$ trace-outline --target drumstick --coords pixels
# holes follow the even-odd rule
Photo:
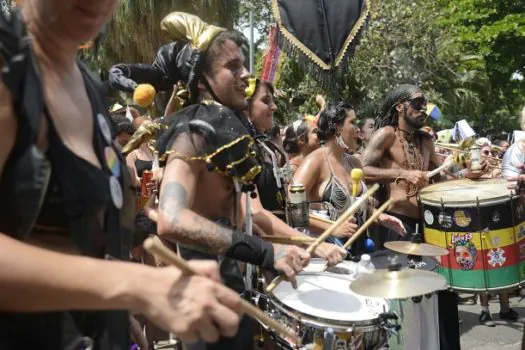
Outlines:
[[[325,223],[331,225],[335,222],[334,221],[321,217],[311,214],[309,214],[309,218],[312,219]]]
[[[295,244],[300,245],[305,244],[309,244],[313,243],[316,239],[312,237],[304,236],[277,236],[265,235],[259,237],[270,242],[284,244]]]
[[[163,245],[160,240],[150,237],[145,240],[143,245],[145,250],[161,259],[164,263],[173,265],[180,269],[185,275],[200,275],[200,273],[192,268],[187,261],[180,257]],[[244,299],[241,299],[241,304],[244,311],[255,320],[259,320],[274,329],[276,332],[285,337],[289,337],[293,339],[299,344],[300,340],[296,334],[275,320],[271,318],[265,313]]]
[[[430,178],[440,173],[441,171],[446,170],[451,167],[454,163],[455,162],[451,159],[447,159],[442,165],[435,169],[429,172],[427,172],[426,177],[429,178]]]
[[[377,220],[379,216],[393,204],[394,200],[391,198],[386,202],[382,206],[375,210],[371,217],[361,226],[343,246],[344,249],[348,249],[351,245],[362,233],[366,231],[367,228]],[[329,267],[328,262],[322,271],[324,271]]]
[[[372,196],[379,188],[379,184],[374,184],[371,188],[349,207],[336,221],[307,248],[307,252],[311,253],[332,234],[338,228],[345,222],[360,208],[362,204],[366,202],[370,196]],[[266,292],[272,292],[278,285],[278,284],[284,280],[284,275],[282,275],[273,282],[266,288]]]

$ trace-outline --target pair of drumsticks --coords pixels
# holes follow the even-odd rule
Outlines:
[[[147,238],[144,243],[144,248],[150,253],[155,255],[166,263],[176,266],[187,275],[196,275],[200,273],[193,269],[184,259],[180,257],[163,245],[158,238]],[[379,189],[379,185],[376,184],[343,213],[338,220],[334,222],[331,226],[308,247],[307,250],[310,254],[333,233],[337,228],[351,217],[360,207],[364,203]],[[264,323],[281,335],[295,340],[298,345],[301,339],[291,330],[287,328],[247,301],[241,300],[242,306],[245,312],[251,317]],[[370,225],[377,219],[379,215],[393,203],[393,199],[389,199],[386,203],[381,206],[346,243],[344,247],[348,248],[366,229]],[[269,285],[266,291],[271,292],[285,278],[281,276],[276,281]]]

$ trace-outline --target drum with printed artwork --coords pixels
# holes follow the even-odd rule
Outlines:
[[[442,247],[449,250],[449,254],[442,257],[439,271],[447,280],[451,289],[466,292],[495,291],[515,288],[525,281],[525,201],[523,196],[515,196],[507,187],[507,181],[503,179],[485,179],[477,180],[461,179],[430,185],[421,190],[419,196],[421,212],[424,224],[424,236],[426,243]]]

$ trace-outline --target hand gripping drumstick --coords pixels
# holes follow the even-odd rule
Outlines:
[[[361,206],[361,205],[367,201],[369,197],[373,195],[379,188],[379,184],[374,184],[369,190],[349,207],[336,221],[307,248],[307,252],[311,254],[314,250],[330,236],[336,229],[350,218]],[[272,292],[278,285],[281,282],[286,278],[282,275],[269,285],[266,289],[266,293]]]
[[[187,261],[177,255],[166,247],[157,237],[153,238],[147,238],[144,242],[143,246],[149,253],[154,255],[161,259],[164,263],[173,265],[180,269],[185,275],[199,275],[199,273],[190,266]],[[265,313],[244,299],[241,299],[241,304],[244,311],[255,320],[259,320],[275,330],[277,333],[286,338],[290,338],[294,340],[300,345],[300,341],[299,336],[275,320],[271,318]]]
[[[364,232],[365,232],[368,227],[377,220],[379,216],[393,204],[394,201],[391,197],[388,201],[383,204],[380,208],[376,209],[372,215],[352,236],[344,245],[343,248],[346,249],[350,248],[351,244]],[[329,267],[328,262],[322,271],[324,272]]]

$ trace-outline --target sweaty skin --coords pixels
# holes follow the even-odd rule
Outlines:
[[[410,105],[399,103],[396,107],[398,115],[398,129],[403,130],[397,132],[393,126],[386,126],[377,130],[372,136],[368,145],[363,154],[363,162],[366,181],[370,183],[382,183],[388,185],[389,195],[395,202],[391,208],[390,212],[420,219],[420,214],[415,189],[419,190],[427,184],[426,172],[439,166],[441,162],[436,154],[432,139],[417,133],[416,124],[421,123],[420,128],[424,123],[424,115]],[[414,170],[406,169],[404,164],[406,155],[403,149],[403,142],[412,134],[415,142],[420,148],[413,150],[422,157],[422,166],[420,170]],[[422,97],[422,93],[416,93],[413,98]],[[409,196],[407,196],[407,185],[408,187]],[[397,184],[395,179],[399,179]]]
[[[406,181],[400,181],[395,183],[396,178],[401,177],[405,178],[413,184],[420,184],[420,187],[426,185],[425,173],[439,166],[440,161],[434,151],[434,146],[430,138],[420,135],[414,136],[419,138],[421,146],[420,152],[423,159],[423,171],[403,169],[404,157],[401,141],[396,135],[394,128],[389,125],[378,130],[373,136],[369,144],[363,154],[363,161],[366,181],[372,183],[378,182],[379,183],[388,184],[390,196],[395,202],[391,208],[390,212],[399,214],[415,218],[419,218],[420,214],[417,200],[417,196],[412,196],[407,199],[406,186]]]

